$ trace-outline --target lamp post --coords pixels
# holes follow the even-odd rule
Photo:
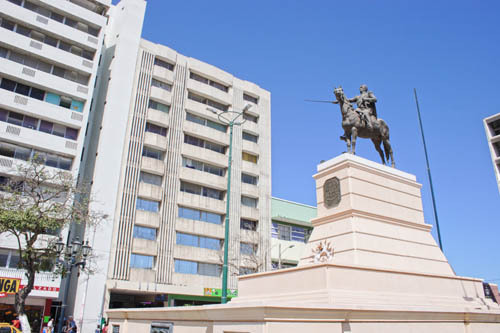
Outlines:
[[[64,252],[64,256],[62,260],[58,258],[57,265],[61,267],[63,272],[63,277],[67,274],[64,290],[64,296],[59,317],[57,329],[58,333],[62,333],[62,327],[68,300],[68,293],[74,267],[83,268],[85,267],[87,258],[91,251],[91,247],[88,245],[88,241],[82,243],[77,236],[69,245],[65,245],[61,238],[56,242],[55,247],[58,257]]]
[[[228,171],[226,201],[225,231],[224,246],[224,259],[223,266],[222,289],[221,303],[223,304],[227,303],[227,287],[228,265],[228,256],[229,222],[230,198],[231,171],[232,161],[232,148],[233,126],[236,125],[241,125],[247,120],[242,117],[245,112],[250,109],[251,105],[247,104],[241,112],[233,110],[231,111],[218,111],[211,108],[206,108],[210,111],[216,114],[221,122],[229,126],[230,130],[229,146]]]
[[[281,269],[282,267],[282,254],[287,250],[294,247],[296,245],[292,244],[287,247],[282,251],[281,248],[281,243],[279,243],[279,249],[278,247],[279,252],[278,263],[278,269]]]

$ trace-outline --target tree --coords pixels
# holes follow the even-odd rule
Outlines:
[[[103,215],[97,212],[88,211],[89,197],[89,186],[78,185],[70,172],[55,169],[44,166],[46,161],[35,156],[32,160],[22,164],[8,177],[0,177],[0,233],[4,236],[14,237],[17,242],[20,261],[17,268],[24,270],[27,280],[27,284],[15,294],[15,309],[18,314],[24,333],[32,332],[25,311],[25,303],[26,299],[34,287],[35,277],[38,272],[51,270],[56,274],[65,275],[65,270],[59,259],[60,254],[57,250],[55,245],[61,232],[68,229],[71,223],[75,223],[83,225],[94,225],[102,219]]]

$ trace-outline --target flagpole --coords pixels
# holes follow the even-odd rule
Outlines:
[[[414,92],[416,104],[417,111],[420,127],[424,149],[426,160],[427,169],[430,186],[433,206],[436,225],[439,244],[441,251],[443,251],[441,236],[438,217],[436,204],[431,173],[428,156],[424,133],[421,117],[418,100],[417,95],[416,88],[414,88]]]

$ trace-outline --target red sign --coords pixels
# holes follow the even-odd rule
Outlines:
[[[0,298],[7,297],[7,293],[0,293]]]
[[[40,286],[36,286],[36,284],[33,288],[33,290],[42,291],[55,291],[57,292],[61,289],[58,287]],[[22,289],[26,286],[24,285],[20,285],[20,289]]]

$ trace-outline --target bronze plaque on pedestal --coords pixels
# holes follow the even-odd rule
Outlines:
[[[335,207],[339,204],[341,199],[340,182],[338,178],[336,176],[325,181],[323,188],[324,203],[326,207],[327,208],[331,208]]]

